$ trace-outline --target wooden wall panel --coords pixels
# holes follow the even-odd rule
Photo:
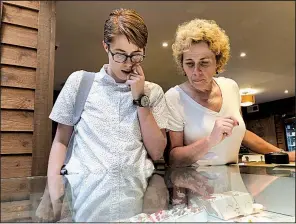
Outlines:
[[[1,1],[1,24],[0,28],[1,50],[1,120],[1,178],[22,177],[37,175],[46,175],[48,159],[51,143],[51,122],[48,117],[50,111],[52,107],[54,67],[55,39],[55,1]]]
[[[1,43],[9,44],[14,45],[26,47],[33,48],[37,49],[37,41],[38,31],[34,29],[27,29],[29,28],[13,25],[4,23],[2,24],[1,35]]]
[[[28,131],[32,132],[33,130],[33,121],[34,113],[29,111],[23,111],[5,110],[1,109],[1,131]]]
[[[24,200],[22,201],[6,202],[2,202],[1,205],[1,222],[12,222],[20,220],[21,221],[27,220],[27,221],[31,219],[31,201],[29,200]]]
[[[9,4],[17,6],[19,6],[30,9],[37,10],[38,12],[39,8],[39,1],[2,1],[6,4]]]
[[[6,132],[2,133],[1,134],[1,154],[17,154],[32,153],[32,141],[33,133],[22,133],[16,132],[18,133],[13,132],[9,133]]]
[[[10,179],[1,179],[1,202],[5,202],[23,200],[29,200],[30,198],[30,182],[28,179],[24,178],[14,178]]]
[[[32,156],[14,156],[8,155],[10,156],[1,156],[1,178],[9,178],[20,177],[31,176],[31,170]]]
[[[266,141],[275,146],[277,146],[276,131],[275,129],[274,116],[272,116],[262,119],[252,120],[248,121],[247,125],[247,129],[253,132]]]
[[[28,9],[4,3],[3,6],[3,10],[2,8],[3,13],[2,22],[26,27],[38,29],[38,12],[33,10]]]
[[[35,175],[46,175],[48,159],[51,143],[51,122],[48,117],[50,111],[52,107],[54,68],[55,38],[55,1],[1,1],[1,24],[0,28],[1,52],[0,66],[1,78],[1,222],[31,222],[44,190],[46,182],[46,178],[39,180],[40,177],[26,178]]]
[[[34,108],[34,90],[27,89],[23,89],[11,88],[2,87],[1,90],[1,109],[20,109],[33,110]]]
[[[28,49],[16,46],[2,44],[1,49],[1,64],[6,64],[20,66],[35,68],[37,67],[37,51],[32,49]]]
[[[53,102],[54,65],[55,55],[55,26],[56,22],[55,17],[55,2],[51,1],[40,1],[38,36],[38,59],[36,80],[35,101],[34,124],[33,149],[33,154],[32,175],[47,175],[47,165],[52,141],[51,137],[52,133],[52,122],[48,117],[52,108]]]
[[[12,66],[2,65],[0,69],[1,73],[1,86],[14,87],[24,88],[35,89],[36,85],[36,69],[28,68],[24,68]]]

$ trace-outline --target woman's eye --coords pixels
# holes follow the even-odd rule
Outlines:
[[[207,61],[201,61],[200,64],[202,66],[208,66],[209,64],[209,62]]]
[[[185,64],[189,67],[193,67],[194,65],[194,63],[187,63]]]

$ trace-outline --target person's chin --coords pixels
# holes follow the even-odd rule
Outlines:
[[[118,80],[118,81],[122,82],[126,82],[128,78],[128,75],[125,74],[121,72],[117,74],[116,75],[116,76]]]
[[[199,89],[203,89],[203,88],[205,84],[204,82],[193,82],[193,84],[194,88]]]

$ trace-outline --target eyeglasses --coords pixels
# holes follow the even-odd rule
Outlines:
[[[131,62],[134,63],[139,63],[143,61],[145,57],[145,55],[141,54],[137,54],[129,55],[121,53],[113,53],[110,49],[110,45],[108,45],[108,49],[110,53],[111,54],[114,61],[119,63],[123,63],[127,61],[128,58],[130,58]]]

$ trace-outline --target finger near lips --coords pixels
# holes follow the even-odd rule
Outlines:
[[[142,67],[139,65],[141,64],[136,64],[134,67],[137,74],[138,72],[138,75],[143,76],[144,74]]]
[[[132,80],[128,80],[127,79],[126,84],[131,85],[136,81]]]
[[[140,80],[140,78],[136,76],[131,75],[129,78],[129,80]]]

